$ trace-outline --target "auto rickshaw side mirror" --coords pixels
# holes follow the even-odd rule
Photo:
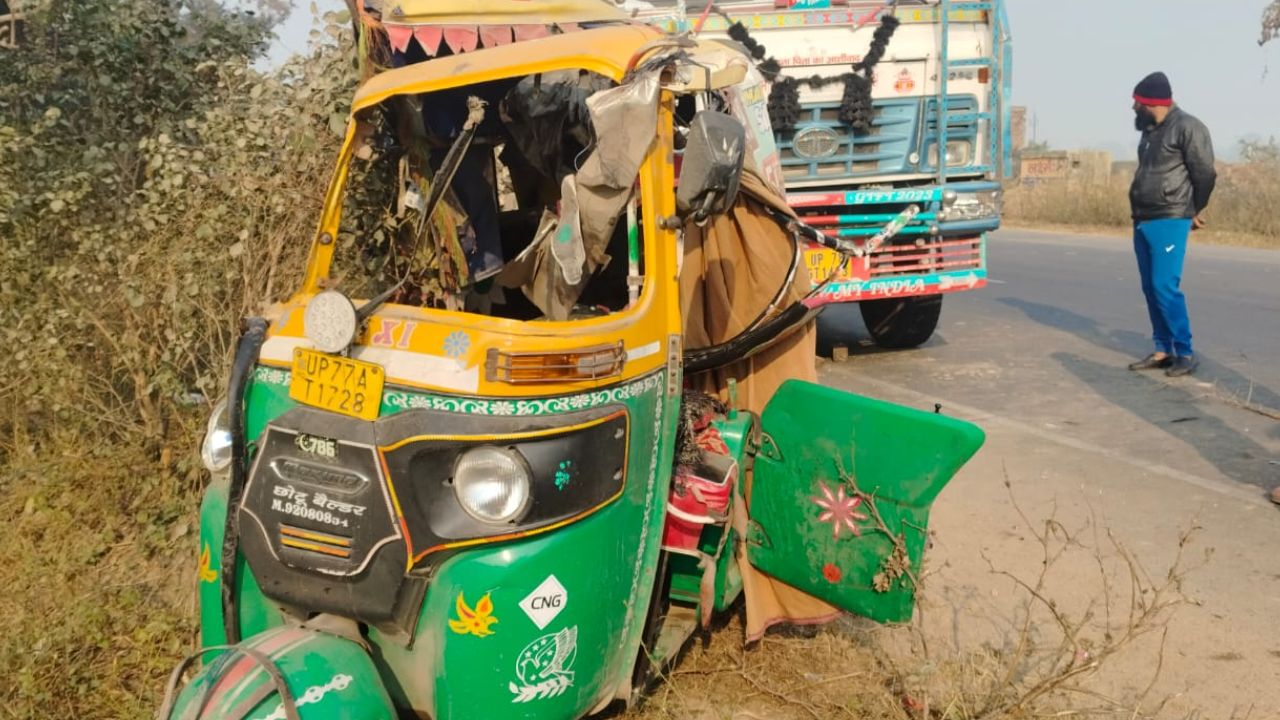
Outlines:
[[[739,190],[745,153],[745,128],[738,120],[722,112],[704,110],[695,115],[690,128],[684,150],[676,198],[678,212],[683,219],[701,223],[711,217],[728,211],[735,201]]]

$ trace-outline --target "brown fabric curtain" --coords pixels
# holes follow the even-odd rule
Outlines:
[[[684,258],[680,281],[686,348],[697,348],[722,343],[741,333],[767,306],[785,280],[794,252],[794,244],[788,233],[766,214],[766,206],[792,214],[786,203],[751,172],[743,175],[742,191],[730,213],[717,217],[702,228],[690,224],[685,231]],[[816,331],[812,323],[768,349],[730,366],[687,377],[688,386],[728,401],[728,380],[737,379],[739,406],[759,414],[782,383],[792,378],[816,382]],[[840,613],[833,607],[753,568],[739,555],[747,614],[747,640],[759,639],[769,626],[782,622],[813,624],[831,621]],[[779,311],[805,295],[810,289],[809,277],[802,266],[779,304]],[[744,478],[748,502],[751,496],[753,478],[749,474]]]

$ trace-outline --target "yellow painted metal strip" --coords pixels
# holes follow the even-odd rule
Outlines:
[[[351,539],[316,532],[308,531],[288,526],[282,526],[280,533],[293,537],[320,542],[347,548],[351,547]]]
[[[296,540],[289,538],[281,538],[281,544],[288,547],[306,550],[345,559],[350,557],[350,552],[346,550],[341,550],[318,544]]]

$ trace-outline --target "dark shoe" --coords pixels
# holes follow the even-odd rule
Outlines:
[[[1199,364],[1197,359],[1193,356],[1180,356],[1175,359],[1165,373],[1168,377],[1180,377],[1189,375],[1195,372]]]
[[[1158,359],[1154,353],[1142,360],[1129,365],[1128,369],[1132,371],[1138,371],[1160,369],[1166,369],[1172,367],[1174,360],[1171,356],[1166,356]]]

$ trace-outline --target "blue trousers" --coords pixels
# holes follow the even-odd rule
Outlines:
[[[1191,329],[1185,297],[1180,288],[1180,284],[1191,226],[1191,219],[1162,219],[1135,222],[1134,247],[1153,332],[1154,345],[1157,351],[1176,356],[1193,356]]]

